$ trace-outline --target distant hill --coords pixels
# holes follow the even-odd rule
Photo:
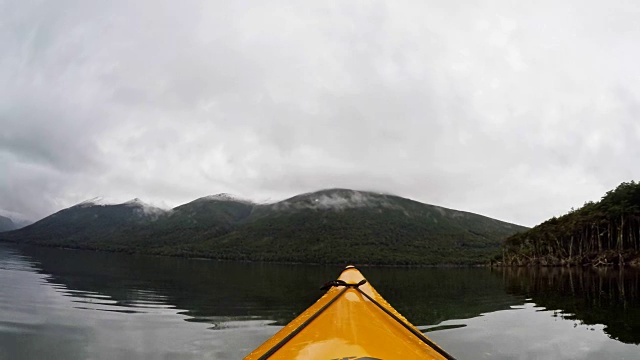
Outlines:
[[[6,217],[0,216],[0,232],[8,231],[16,229],[17,227],[11,219]]]
[[[296,196],[273,204],[258,204],[223,194],[201,198],[167,211],[154,208],[137,201],[116,205],[104,205],[83,203],[59,212],[22,229],[0,235],[0,239],[45,245],[178,256],[201,257],[236,260],[325,263],[404,264],[473,264],[486,262],[498,253],[503,239],[526,228],[475,214],[430,205],[391,195],[343,189],[331,189]]]
[[[5,240],[40,245],[138,253],[154,253],[159,248],[190,243],[195,241],[224,235],[232,230],[232,225],[249,215],[255,204],[241,200],[237,200],[226,194],[222,194],[198,199],[170,210],[165,210],[146,204],[137,198],[122,204],[102,204],[99,198],[93,199],[60,211],[21,229],[0,235],[0,240]]]
[[[60,211],[30,225],[8,233],[2,234],[1,238],[27,243],[85,248],[94,248],[93,244],[106,242],[129,233],[133,234],[145,227],[162,215],[166,211],[144,204],[138,198],[125,203],[114,205],[105,205],[89,201],[82,203]]]

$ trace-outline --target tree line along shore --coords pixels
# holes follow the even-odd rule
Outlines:
[[[632,182],[624,182],[614,189],[609,191],[597,202],[588,202],[578,209],[573,209],[565,215],[552,218],[526,231],[509,236],[504,242],[501,254],[496,257],[492,263],[499,266],[640,266],[640,183]]]

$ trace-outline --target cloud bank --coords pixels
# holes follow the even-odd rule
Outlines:
[[[280,199],[317,189],[338,187],[387,192],[429,203],[474,212],[530,226],[601,196],[622,181],[640,178],[640,169],[634,165],[640,154],[640,46],[639,5],[631,0],[611,3],[584,1],[517,3],[504,1],[457,4],[444,1],[358,1],[310,4],[291,1],[238,2],[226,1],[114,1],[98,3],[75,0],[0,2],[0,208],[3,213],[35,220],[62,208],[99,195],[125,201],[136,196],[155,204],[174,206],[205,195],[226,192],[262,201]]]

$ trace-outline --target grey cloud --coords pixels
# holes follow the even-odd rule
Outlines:
[[[137,196],[149,202],[176,205],[207,194],[228,192],[256,199],[279,199],[320,188],[341,187],[388,192],[426,202],[479,213],[530,226],[588,200],[596,200],[605,191],[640,175],[632,163],[640,154],[638,121],[640,52],[635,44],[640,31],[635,24],[635,2],[609,5],[598,2],[485,3],[415,2],[353,2],[337,4],[307,4],[285,1],[252,3],[190,0],[185,2],[151,1],[90,3],[85,1],[17,2],[0,4],[0,46],[0,162],[5,170],[0,176],[0,209],[35,219],[93,196],[104,195],[125,201]]]

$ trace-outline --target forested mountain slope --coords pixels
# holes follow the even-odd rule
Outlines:
[[[343,189],[331,189],[296,196],[273,204],[258,204],[223,194],[201,198],[169,210],[157,209],[138,200],[122,204],[108,205],[86,202],[61,211],[20,230],[0,234],[0,240],[46,245],[87,249],[236,260],[329,263],[385,264],[389,265],[470,264],[485,263],[498,254],[503,239],[525,228],[479,215],[430,205],[391,195]]]
[[[204,242],[184,250],[213,257],[236,259],[276,261],[345,263],[350,262],[377,264],[434,264],[443,263],[456,264],[483,263],[499,249],[501,239],[525,228],[475,214],[425,204],[396,196],[340,189],[333,189],[298,196],[274,204],[257,206],[243,225],[227,235]]]

